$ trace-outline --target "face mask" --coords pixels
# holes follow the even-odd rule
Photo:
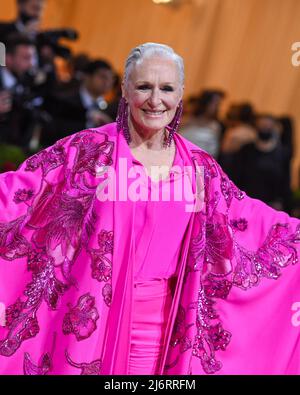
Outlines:
[[[266,128],[262,128],[257,130],[258,136],[261,141],[268,141],[274,137],[274,133],[272,129]]]

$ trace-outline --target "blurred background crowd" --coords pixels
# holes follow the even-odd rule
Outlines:
[[[0,42],[4,42],[6,49],[6,67],[0,67],[0,172],[14,170],[25,158],[54,143],[59,139],[82,129],[99,126],[115,121],[121,90],[122,75],[119,75],[110,59],[92,56],[83,52],[74,53],[68,44],[78,39],[80,32],[68,27],[48,30],[40,28],[46,0],[16,0],[17,12],[15,20],[0,23]],[[243,102],[231,102],[230,97],[231,93],[213,86],[201,90],[197,93],[185,98],[183,119],[180,133],[185,137],[215,157],[232,180],[251,197],[258,198],[277,209],[285,211],[295,216],[300,216],[300,192],[291,188],[291,161],[295,154],[295,126],[293,118],[290,114],[275,115],[263,112],[249,101]],[[226,108],[220,111],[225,100]]]

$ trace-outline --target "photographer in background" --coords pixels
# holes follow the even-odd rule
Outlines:
[[[17,33],[22,33],[27,35],[31,37],[31,38],[35,38],[38,33],[43,12],[46,0],[17,0],[17,9],[18,15],[16,20],[11,22],[4,22],[0,23],[0,41],[5,43],[7,38],[10,34]]]
[[[37,95],[45,98],[51,89],[55,90],[58,83],[55,62],[55,57],[58,56],[68,59],[71,55],[71,51],[66,47],[60,45],[59,40],[63,38],[75,41],[78,37],[78,33],[72,29],[57,29],[41,31],[40,28],[41,20],[46,2],[46,0],[16,0],[17,6],[17,11],[18,15],[16,20],[9,23],[0,23],[0,39],[5,45],[11,34],[22,33],[35,40],[37,51],[33,62],[35,67],[32,71],[32,84]]]
[[[46,1],[44,0],[17,0],[17,9],[18,15],[16,20],[11,22],[5,23],[7,22],[0,23],[0,41],[5,42],[8,36],[13,33],[21,33],[29,35],[34,39],[38,32],[41,19]]]
[[[36,49],[33,41],[28,37],[18,33],[10,36],[6,43],[6,67],[0,67],[0,141],[17,145],[25,149],[30,139],[30,125],[32,121],[33,112],[30,106],[31,91],[30,80],[28,76],[29,71],[32,70]]]
[[[112,122],[111,118],[106,112],[108,105],[104,97],[113,87],[114,79],[114,72],[112,67],[106,60],[98,59],[89,62],[84,70],[82,80],[77,88],[65,92],[59,91],[56,95],[52,97],[51,103],[47,108],[51,115],[54,121],[52,125],[48,125],[43,130],[41,143],[43,147],[51,145],[59,139],[77,131],[87,128],[100,126]]]

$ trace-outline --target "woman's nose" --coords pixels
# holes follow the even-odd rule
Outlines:
[[[160,91],[157,89],[153,89],[151,93],[151,95],[149,99],[149,103],[152,107],[156,107],[161,104],[161,102]]]

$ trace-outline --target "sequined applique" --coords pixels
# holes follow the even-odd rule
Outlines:
[[[99,233],[98,239],[99,249],[95,250],[96,249],[90,249],[90,252],[92,260],[91,266],[92,268],[92,277],[97,280],[101,282],[102,281],[106,282],[110,280],[112,272],[112,267],[111,258],[106,256],[106,254],[112,255],[113,251],[113,232],[109,231],[101,230],[100,235]]]
[[[75,363],[71,358],[69,355],[67,350],[65,350],[65,356],[67,361],[71,366],[82,370],[80,375],[100,375],[101,373],[102,363],[101,359],[95,360],[89,363]]]
[[[46,375],[52,368],[52,363],[50,355],[48,353],[42,356],[40,363],[37,365],[33,363],[30,357],[29,353],[25,353],[24,358],[24,368],[23,366],[24,371],[24,375]]]
[[[21,229],[23,225],[26,218],[25,216],[22,216],[13,221],[6,223],[0,223],[0,256],[7,260],[13,260],[27,255],[31,249],[30,244],[24,236],[22,236]]]
[[[244,218],[238,218],[240,219],[235,219],[230,221],[230,224],[234,230],[244,232],[248,227],[248,221]]]
[[[200,288],[199,292],[198,301],[197,316],[196,320],[197,334],[195,337],[193,345],[193,356],[194,356],[200,359],[203,370],[208,374],[212,374],[221,369],[222,363],[216,359],[215,352],[220,349],[225,350],[230,341],[231,337],[230,332],[224,330],[220,322],[218,322],[218,315],[214,307],[214,301],[208,298],[205,294],[204,288]]]
[[[56,339],[56,333],[55,331],[53,339],[53,343],[51,352],[48,352],[42,355],[38,364],[33,363],[29,353],[27,352],[24,353],[24,360],[23,367],[24,375],[47,375],[53,368],[53,360],[52,362],[55,345]]]
[[[101,230],[98,236],[98,241],[99,249],[94,249],[90,248],[89,251],[91,258],[92,278],[93,278],[100,282],[106,282],[102,289],[103,298],[107,306],[110,306],[112,297],[112,287],[111,283],[112,271],[112,265],[113,243],[113,232],[111,231]]]
[[[260,278],[265,277],[271,279],[277,279],[281,274],[282,268],[298,262],[298,257],[296,248],[296,244],[300,243],[300,225],[298,225],[295,232],[292,232],[288,224],[276,224],[272,226],[266,239],[260,248],[256,252],[249,251],[236,243],[236,265],[233,277],[233,284],[243,289],[247,289],[254,285],[258,284]]]
[[[209,273],[205,281],[204,282],[204,292],[207,297],[214,297],[224,299],[226,299],[232,287],[232,282],[228,280],[225,278],[219,278],[210,273]]]
[[[109,307],[110,307],[112,299],[112,288],[111,284],[105,284],[102,289],[102,294],[105,304]]]
[[[41,167],[44,177],[52,170],[64,164],[66,160],[66,153],[63,144],[71,137],[67,137],[61,140],[60,140],[53,145],[50,149],[46,149],[42,151],[27,159],[26,164],[25,171],[34,171]]]
[[[228,274],[232,270],[233,246],[233,241],[231,233],[227,223],[227,219],[225,215],[215,210],[211,216],[207,219],[206,228],[205,258],[205,263],[209,265],[209,272],[217,275],[221,275]]]
[[[73,333],[76,337],[77,341],[81,341],[90,337],[97,327],[96,323],[99,318],[99,315],[96,307],[95,306],[95,298],[88,293],[81,296],[78,301],[76,306],[74,308],[69,304],[68,306],[70,310],[65,316],[63,322],[63,333],[66,335]]]
[[[21,203],[26,202],[31,199],[34,195],[34,191],[31,189],[18,189],[15,193],[13,200],[16,204],[20,204]]]
[[[40,271],[35,271],[33,274],[32,283],[28,284],[24,293],[28,298],[26,302],[26,307],[32,307],[37,305],[43,300],[45,300],[49,308],[53,310],[57,309],[57,304],[60,296],[64,294],[68,287],[56,278],[54,271],[53,259],[43,256],[44,260],[40,267]]]
[[[6,338],[0,341],[0,355],[7,357],[13,355],[20,346],[22,342],[29,339],[34,337],[38,334],[40,329],[38,322],[36,318],[36,309],[31,309],[26,312],[17,313],[17,317],[10,321],[8,326],[9,332]]]
[[[94,186],[90,186],[84,175],[85,171],[93,176],[96,177],[99,172],[103,167],[112,165],[112,155],[114,148],[114,143],[108,140],[108,136],[106,134],[102,134],[104,141],[100,143],[94,141],[91,133],[87,134],[83,132],[78,134],[72,139],[71,146],[76,146],[77,150],[71,177],[71,184],[75,187],[74,175],[79,175],[79,182],[88,189],[94,189]]]

